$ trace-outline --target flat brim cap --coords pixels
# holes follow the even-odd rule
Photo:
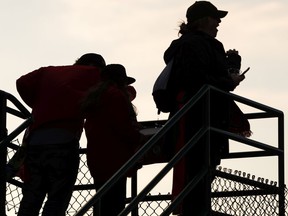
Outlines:
[[[196,1],[195,3],[190,6],[187,10],[186,15],[188,22],[196,21],[197,20],[205,17],[224,18],[228,13],[228,11],[220,10],[217,9],[211,2],[205,1]]]

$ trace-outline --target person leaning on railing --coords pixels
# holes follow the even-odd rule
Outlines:
[[[83,103],[82,110],[86,119],[84,128],[87,140],[87,164],[94,181],[96,192],[128,161],[139,147],[145,143],[146,138],[138,131],[141,127],[137,121],[135,110],[131,101],[136,97],[136,91],[130,84],[134,83],[135,79],[126,75],[125,67],[119,64],[110,64],[105,67],[102,72],[102,82],[97,85],[90,91]],[[127,177],[132,175],[139,167],[135,166],[118,181],[105,193],[101,199],[100,212],[102,216],[116,216],[124,209],[126,202],[126,181]],[[95,207],[93,216],[99,215]]]
[[[82,56],[72,65],[42,67],[34,71],[22,76],[16,81],[17,89],[22,99],[32,110],[33,121],[27,130],[24,142],[27,142],[27,153],[24,165],[28,178],[24,179],[23,194],[19,209],[18,216],[38,216],[43,202],[47,194],[47,200],[44,205],[42,215],[64,216],[70,200],[78,173],[79,159],[79,142],[83,127],[84,120],[80,111],[80,103],[89,88],[93,86],[100,80],[100,69],[106,65],[102,56],[94,53],[87,53]]]

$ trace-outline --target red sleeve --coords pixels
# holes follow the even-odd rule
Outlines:
[[[22,76],[18,79],[16,81],[16,87],[19,94],[22,99],[26,104],[32,108],[34,104],[37,92],[38,86],[38,85],[40,82],[41,75],[40,71],[44,69],[42,68],[39,69]]]

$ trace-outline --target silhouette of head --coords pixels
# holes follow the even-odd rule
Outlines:
[[[83,55],[78,59],[77,59],[74,65],[80,65],[95,66],[101,68],[105,67],[106,65],[104,58],[100,55],[95,53],[88,53]]]

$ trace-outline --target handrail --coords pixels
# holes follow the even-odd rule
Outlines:
[[[195,186],[196,184],[208,174],[208,170],[204,168],[202,168],[199,172],[199,174],[192,179],[174,200],[165,210],[161,215],[162,216],[169,216],[177,206],[188,194]]]
[[[161,128],[158,133],[153,136],[150,140],[115,173],[97,192],[80,210],[75,216],[81,216],[94,204],[98,202],[102,195],[108,191],[112,184],[125,175],[128,170],[156,144],[158,140],[162,138],[173,125],[202,97],[208,92],[214,91],[222,95],[249,106],[264,111],[261,113],[252,113],[246,114],[247,117],[252,119],[260,116],[266,118],[277,117],[283,120],[283,112],[279,110],[231,93],[226,92],[211,86],[206,85],[202,87],[196,95]],[[233,139],[240,142],[262,149],[263,151],[249,153],[245,155],[240,153],[238,156],[246,157],[251,156],[275,156],[284,157],[284,139],[279,139],[279,143],[278,148],[273,147],[250,139],[244,138],[238,135],[212,127],[211,126],[210,130],[226,135],[229,139]],[[179,155],[183,156],[185,154],[181,151],[162,169],[159,173],[130,203],[121,213],[120,215],[124,215],[133,209],[133,204],[134,206],[160,181],[158,180],[165,176],[167,172],[177,161]],[[280,170],[281,174],[279,174],[279,183],[280,187],[284,186],[284,168],[281,164],[283,172]],[[281,200],[284,201],[284,193],[279,195]],[[237,156],[237,153],[229,153],[232,155]],[[185,152],[185,148],[181,150]],[[280,127],[282,127],[280,123]]]
[[[33,119],[32,117],[28,117],[24,122],[8,135],[7,135],[5,139],[3,139],[0,143],[0,148],[3,147],[7,146],[7,144],[8,144],[22,132],[32,123]]]
[[[5,209],[6,203],[6,168],[7,148],[7,144],[11,141],[23,131],[27,128],[27,126],[31,123],[32,119],[30,112],[25,108],[17,98],[10,94],[4,91],[0,90],[0,117],[1,121],[0,130],[0,174],[1,172],[0,179],[0,215],[6,215]],[[7,127],[6,129],[7,121],[7,113],[11,114],[18,117],[22,119],[27,119],[23,123],[7,136]],[[10,101],[17,109],[12,108],[7,105],[7,101]]]
[[[4,98],[9,101],[13,104],[16,105],[14,106],[20,110],[18,111],[16,110],[7,106],[6,108],[6,112],[7,112],[14,115],[19,117],[23,119],[31,117],[31,114],[21,102],[15,97],[13,95],[1,90],[0,91],[0,97],[3,98]]]
[[[0,148],[3,147],[4,147],[9,143],[22,132],[32,123],[33,119],[30,112],[28,111],[18,99],[11,94],[8,93],[1,90],[0,91],[0,97],[5,100],[10,102],[15,105],[15,107],[19,109],[19,110],[14,109],[10,107],[9,108],[6,101],[5,103],[6,107],[5,108],[6,112],[23,119],[26,119],[23,123],[14,130],[2,140],[0,142]]]
[[[270,146],[267,144],[262,143],[254,140],[248,139],[239,135],[226,131],[213,127],[210,128],[210,130],[215,132],[220,133],[225,135],[230,139],[241,142],[247,144],[248,144],[253,147],[257,148],[270,152],[270,156],[278,155],[283,155],[284,153],[284,151],[275,147],[271,146]],[[267,156],[267,154],[264,155]]]
[[[97,202],[98,202],[102,195],[103,195],[109,190],[111,186],[121,178],[124,177],[125,173],[141,159],[144,155],[146,153],[165,135],[174,124],[177,121],[188,111],[190,107],[189,108],[190,103],[193,105],[204,95],[206,91],[206,90],[210,87],[206,86],[202,88],[198,91],[198,92],[193,98],[193,100],[191,99],[189,104],[184,105],[182,109],[173,116],[161,129],[158,133],[151,137],[151,139],[147,141],[147,143],[140,148],[118,171],[108,180],[107,181],[98,191],[75,215],[76,216],[80,216],[84,215],[86,211],[87,211]]]
[[[129,204],[118,216],[123,216],[128,215],[128,214],[136,204],[144,198],[161,180],[173,167],[179,160],[185,156],[188,152],[197,142],[197,141],[207,133],[207,129],[205,129],[201,128],[192,138],[167,164],[147,185]],[[185,194],[189,192],[192,188],[188,188],[191,189],[185,193]],[[204,171],[207,172],[207,170]]]
[[[211,131],[225,135],[229,139],[237,141],[254,147],[260,149],[260,151],[238,152],[229,153],[225,158],[242,158],[253,157],[274,156],[278,156],[279,208],[279,215],[284,216],[285,211],[284,207],[285,201],[284,186],[284,115],[282,111],[276,109],[234,94],[223,91],[212,86],[207,85],[202,87],[196,95],[178,112],[170,119],[166,122],[164,126],[144,145],[117,171],[75,215],[76,216],[84,215],[94,204],[99,202],[102,196],[109,190],[111,186],[124,176],[126,172],[144,156],[173,126],[188,111],[203,97],[210,94],[211,91],[215,92],[238,102],[262,111],[258,112],[245,114],[248,119],[267,118],[278,118],[278,148],[250,139],[245,138],[236,134],[216,128],[207,125],[198,131],[191,139],[167,164],[151,181],[138,195],[131,199],[130,204],[122,211],[120,215],[124,215],[134,209],[135,207],[146,195],[173,167],[178,160],[182,158],[197,141],[202,136],[204,136]],[[4,121],[2,121],[0,131],[2,135],[0,141],[0,156],[7,153],[7,149],[1,148],[7,145],[29,125],[33,119],[29,111],[12,95],[0,90],[1,109],[6,111],[1,113]],[[181,192],[162,215],[166,215],[174,209],[177,205],[195,185],[198,178],[205,176],[206,171],[202,169],[202,174],[194,179],[187,185],[186,190]],[[9,113],[18,117],[26,120],[9,135],[5,134],[6,126],[6,113]],[[0,214],[2,215],[3,208],[5,213],[5,196],[0,203]],[[0,198],[6,195],[6,188],[3,188],[4,183],[0,188]],[[11,108],[7,106],[7,100],[13,103],[18,110]],[[0,163],[0,170],[3,171],[3,159]],[[0,182],[3,180],[0,176]],[[208,121],[209,124],[209,116]]]

